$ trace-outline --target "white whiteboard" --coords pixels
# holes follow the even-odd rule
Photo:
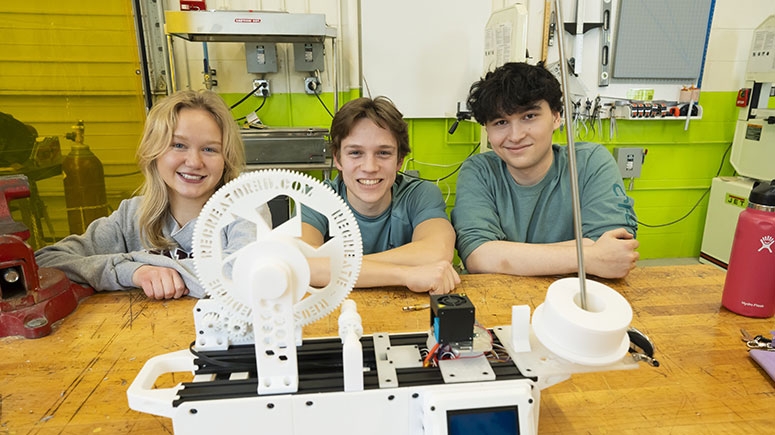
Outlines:
[[[483,76],[485,26],[491,12],[491,1],[473,0],[361,0],[361,50],[362,72],[361,83],[363,95],[374,97],[381,95],[389,97],[407,118],[435,118],[454,117],[457,109],[457,102],[465,101],[471,84]]]

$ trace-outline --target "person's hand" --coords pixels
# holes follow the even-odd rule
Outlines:
[[[172,298],[177,299],[189,293],[184,281],[180,275],[176,270],[170,268],[147,265],[143,265],[136,270],[132,277],[133,284],[142,289],[149,298],[158,300]]]
[[[450,262],[446,261],[440,261],[432,264],[411,267],[408,271],[406,279],[406,285],[411,291],[419,293],[427,292],[431,294],[446,294],[451,292],[460,282],[460,277]]]
[[[585,249],[585,261],[589,268],[590,273],[603,278],[621,278],[626,276],[636,265],[636,263],[639,258],[639,254],[636,250],[640,244],[629,232],[623,228],[608,231],[602,235],[594,244]]]

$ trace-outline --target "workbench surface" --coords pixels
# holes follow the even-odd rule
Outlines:
[[[633,307],[633,325],[654,340],[660,365],[657,369],[641,363],[639,369],[574,375],[568,380],[541,392],[539,434],[667,433],[671,434],[774,433],[775,384],[749,357],[739,329],[768,336],[773,328],[773,319],[752,319],[733,314],[720,306],[725,273],[711,265],[636,268],[625,280],[600,280],[621,292]],[[172,420],[128,409],[126,390],[146,361],[156,355],[186,349],[194,338],[192,309],[197,300],[190,298],[166,301],[148,300],[141,291],[99,293],[84,299],[73,313],[55,325],[52,334],[35,340],[16,337],[0,338],[0,434],[59,434],[118,433],[149,434],[172,433]],[[466,293],[475,306],[477,321],[488,328],[511,324],[511,305],[530,305],[531,309],[542,303],[549,285],[559,277],[534,278],[499,275],[464,275],[457,292]],[[429,327],[429,310],[403,312],[402,306],[428,303],[427,295],[412,293],[402,287],[353,291],[350,297],[357,302],[365,333],[426,331]],[[338,328],[336,314],[305,327],[304,337],[336,336]],[[180,374],[159,382],[165,387],[190,380],[190,376]]]

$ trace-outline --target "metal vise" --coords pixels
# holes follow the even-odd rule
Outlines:
[[[49,268],[39,268],[35,262],[34,251],[25,241],[29,236],[29,230],[24,224],[14,221],[10,211],[9,202],[14,199],[28,197],[30,193],[27,177],[22,175],[0,177],[0,337],[15,335],[22,335],[28,338],[38,338],[49,334],[53,323],[62,319],[75,310],[79,301],[95,292],[92,288],[71,282],[62,271]]]
[[[0,195],[0,234],[13,234],[25,240],[30,236],[29,229],[22,223],[14,221],[10,211],[9,203],[11,200],[28,197],[30,196],[30,190],[28,181],[26,176],[22,175],[7,176],[0,177],[0,191],[3,195]]]

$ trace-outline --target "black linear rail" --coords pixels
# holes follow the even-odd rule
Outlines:
[[[253,397],[257,396],[257,378],[255,368],[255,349],[253,345],[232,346],[228,351],[216,351],[198,352],[202,356],[194,361],[200,367],[195,373],[199,375],[216,375],[213,381],[184,383],[173,403],[174,408],[185,402]],[[312,393],[339,392],[343,391],[342,344],[338,338],[307,339],[297,351],[299,382],[298,394]],[[398,368],[396,372],[399,387],[411,387],[444,384],[440,370],[436,367],[418,367],[416,368]],[[361,340],[364,358],[364,390],[379,389],[376,358],[372,336],[364,336]],[[490,362],[497,380],[521,379],[528,378],[522,375],[512,362]],[[425,347],[427,333],[390,335],[391,346],[412,346]],[[249,374],[247,379],[229,380],[231,373],[242,371]]]

